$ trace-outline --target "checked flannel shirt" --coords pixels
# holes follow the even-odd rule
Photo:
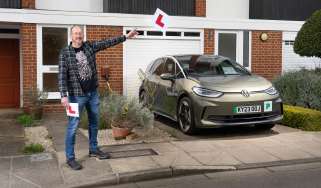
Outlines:
[[[61,50],[59,57],[59,63],[58,84],[61,97],[72,96],[84,96],[84,93],[81,87],[79,80],[79,74],[77,65],[76,54],[74,49],[70,42],[70,45]],[[83,50],[87,58],[87,60],[92,70],[94,82],[96,83],[96,87],[98,87],[98,79],[96,65],[96,53],[100,51],[118,44],[126,40],[126,36],[115,37],[115,38],[98,41],[89,42],[87,41],[83,43]]]

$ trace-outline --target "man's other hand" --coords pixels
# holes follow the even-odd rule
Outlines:
[[[68,97],[62,97],[61,100],[61,104],[66,108],[69,106]]]
[[[127,40],[128,39],[132,38],[139,34],[136,30],[131,30],[126,36]]]

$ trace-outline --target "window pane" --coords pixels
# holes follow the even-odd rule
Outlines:
[[[169,73],[173,75],[175,74],[175,64],[173,60],[169,58],[166,60],[166,61],[164,69],[164,73]]]
[[[58,65],[59,52],[63,47],[67,46],[68,38],[68,32],[67,28],[45,28],[45,26],[42,30],[43,48],[43,65]]]
[[[59,91],[58,86],[58,73],[43,73],[43,91],[48,92],[57,92]]]
[[[245,67],[249,67],[249,32],[247,31],[243,31],[243,66]]]
[[[236,61],[236,43],[237,35],[233,33],[219,33],[219,44],[218,55],[219,55],[223,56],[228,57],[233,60]]]

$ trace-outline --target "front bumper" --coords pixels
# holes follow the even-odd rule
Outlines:
[[[264,124],[275,124],[281,122],[283,117],[283,107],[282,100],[278,97],[262,96],[254,100],[242,101],[235,101],[229,100],[230,101],[207,99],[198,100],[201,98],[194,99],[194,104],[193,104],[195,116],[195,121],[196,127],[201,128],[215,128],[235,126],[253,125]],[[252,113],[238,114],[233,112],[233,108],[239,106],[252,106],[254,105],[261,105],[262,111],[257,113]],[[264,102],[271,101],[272,103],[272,110],[268,111],[264,111]]]
[[[229,120],[221,121],[223,120],[206,120],[202,119],[200,123],[201,124],[200,126],[205,128],[206,127],[217,128],[224,127],[239,126],[250,125],[269,124],[275,124],[281,122],[283,115],[277,115],[273,116],[265,116],[249,118],[244,118],[242,119],[238,118],[234,119],[232,118]]]

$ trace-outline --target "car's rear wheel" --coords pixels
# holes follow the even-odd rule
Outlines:
[[[177,114],[179,127],[182,132],[186,134],[193,134],[195,131],[195,129],[194,114],[191,101],[188,97],[184,97],[179,101],[178,110]]]

